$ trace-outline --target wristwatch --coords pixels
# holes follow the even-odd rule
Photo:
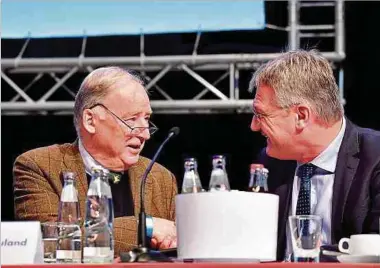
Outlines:
[[[153,236],[153,220],[152,216],[146,215],[146,233],[148,238],[151,239]]]

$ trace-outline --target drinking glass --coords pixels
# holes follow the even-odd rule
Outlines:
[[[81,263],[81,241],[82,235],[81,230],[79,225],[77,224],[58,223],[58,236],[56,252],[56,257],[57,263]]]
[[[320,217],[315,215],[299,215],[295,216],[289,216],[289,222],[293,252],[294,262],[319,262],[319,257],[321,242],[321,229],[322,221]]]
[[[57,248],[58,230],[58,226],[56,222],[44,222],[46,223],[41,223],[41,227],[42,237],[44,252],[44,262],[47,263],[56,263],[56,252]]]

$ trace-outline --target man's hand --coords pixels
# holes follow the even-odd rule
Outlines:
[[[151,240],[151,244],[153,248],[159,249],[163,249],[174,248],[177,246],[176,227],[174,222],[165,219],[153,217],[153,236]]]

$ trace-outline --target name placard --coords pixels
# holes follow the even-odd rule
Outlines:
[[[41,236],[40,222],[23,222],[1,222],[1,264],[43,264],[43,246]]]

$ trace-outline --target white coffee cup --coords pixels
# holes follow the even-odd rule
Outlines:
[[[351,235],[350,238],[342,238],[339,242],[338,247],[340,251],[340,252],[347,253],[351,255],[380,255],[380,235],[378,234],[358,234],[356,235]],[[347,243],[348,247],[347,248],[343,247],[343,243]]]

